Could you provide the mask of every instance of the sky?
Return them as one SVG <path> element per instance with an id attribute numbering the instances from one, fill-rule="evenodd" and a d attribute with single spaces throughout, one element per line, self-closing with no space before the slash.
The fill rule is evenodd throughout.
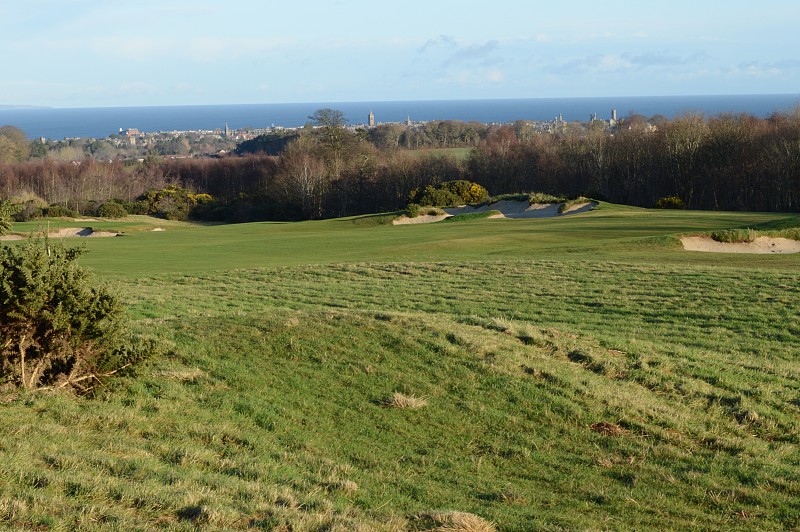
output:
<path id="1" fill-rule="evenodd" d="M 32 0 L 28 2 L 3 1 L 0 7 L 0 52 L 3 58 L 0 79 L 0 105 L 76 107 L 525 98 L 800 93 L 800 2 L 796 0 L 672 0 L 668 2 L 605 0 L 493 0 L 324 0 L 139 0 L 132 2 L 85 0 Z"/>

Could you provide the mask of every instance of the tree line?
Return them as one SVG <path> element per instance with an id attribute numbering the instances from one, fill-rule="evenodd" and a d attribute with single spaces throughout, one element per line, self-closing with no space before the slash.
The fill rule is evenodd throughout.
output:
<path id="1" fill-rule="evenodd" d="M 552 131 L 540 131 L 523 122 L 506 125 L 488 125 L 450 121 L 427 123 L 425 129 L 394 124 L 366 130 L 347 129 L 341 112 L 323 108 L 311 116 L 314 127 L 303 128 L 277 140 L 264 139 L 263 145 L 280 147 L 274 152 L 245 153 L 217 159 L 162 160 L 154 154 L 133 165 L 86 158 L 79 162 L 25 159 L 26 150 L 17 135 L 10 141 L 0 128 L 0 150 L 13 144 L 15 157 L 0 154 L 0 197 L 42 212 L 55 205 L 89 215 L 111 200 L 125 206 L 131 212 L 141 212 L 147 191 L 170 189 L 213 198 L 195 209 L 195 216 L 238 221 L 265 219 L 309 219 L 398 210 L 406 206 L 411 191 L 453 180 L 476 182 L 495 194 L 536 191 L 557 195 L 583 195 L 614 202 L 650 207 L 665 196 L 677 201 L 660 203 L 702 209 L 800 212 L 800 109 L 763 119 L 744 114 L 707 116 L 688 114 L 669 120 L 629 116 L 612 127 L 605 123 L 571 124 Z M 418 146 L 442 148 L 469 147 L 469 154 L 448 155 L 446 150 L 417 149 L 414 135 L 429 139 Z"/>

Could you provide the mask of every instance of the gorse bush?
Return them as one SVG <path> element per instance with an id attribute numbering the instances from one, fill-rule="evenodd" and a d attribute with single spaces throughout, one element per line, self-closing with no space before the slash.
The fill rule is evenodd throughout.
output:
<path id="1" fill-rule="evenodd" d="M 658 199 L 655 203 L 655 208 L 664 209 L 684 209 L 685 205 L 684 201 L 678 196 L 669 196 Z"/>
<path id="2" fill-rule="evenodd" d="M 430 185 L 426 186 L 423 190 L 418 189 L 414 189 L 409 196 L 409 202 L 413 202 L 423 206 L 452 207 L 464 204 L 474 204 L 486 201 L 489 197 L 488 191 L 481 185 L 464 180 L 455 180 L 441 183 L 437 188 Z"/>
<path id="3" fill-rule="evenodd" d="M 161 189 L 152 189 L 143 194 L 136 203 L 143 202 L 147 207 L 145 213 L 169 220 L 179 220 L 184 221 L 189 219 L 191 213 L 199 207 L 202 210 L 211 206 L 214 201 L 212 196 L 204 193 L 194 194 L 187 189 L 176 185 L 170 185 Z"/>
<path id="4" fill-rule="evenodd" d="M 11 230 L 11 223 L 12 217 L 19 211 L 19 207 L 6 200 L 0 200 L 0 235 L 5 234 Z"/>
<path id="5" fill-rule="evenodd" d="M 87 393 L 106 377 L 145 358 L 154 346 L 138 341 L 132 342 L 126 330 L 127 320 L 122 303 L 106 288 L 75 263 L 84 248 L 68 248 L 45 239 L 31 239 L 19 246 L 0 247 L 0 381 L 5 387 L 14 386 L 29 389 L 52 387 Z"/>

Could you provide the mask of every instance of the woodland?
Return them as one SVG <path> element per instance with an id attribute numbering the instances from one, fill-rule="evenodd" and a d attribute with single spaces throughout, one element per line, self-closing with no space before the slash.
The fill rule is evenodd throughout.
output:
<path id="1" fill-rule="evenodd" d="M 800 110 L 760 118 L 745 114 L 709 116 L 687 114 L 673 118 L 630 116 L 613 125 L 601 121 L 563 124 L 544 130 L 524 120 L 502 126 L 442 120 L 414 126 L 387 124 L 368 129 L 347 127 L 340 111 L 323 108 L 311 116 L 313 127 L 256 138 L 225 157 L 169 158 L 153 153 L 136 161 L 98 160 L 88 155 L 76 162 L 31 156 L 31 148 L 13 127 L 0 128 L 0 196 L 20 206 L 19 220 L 70 213 L 95 216 L 104 204 L 118 203 L 126 213 L 151 214 L 174 219 L 189 218 L 233 221 L 318 219 L 403 209 L 413 191 L 452 180 L 466 180 L 482 185 L 494 195 L 534 190 L 550 194 L 587 197 L 636 206 L 666 206 L 706 210 L 800 212 Z"/>

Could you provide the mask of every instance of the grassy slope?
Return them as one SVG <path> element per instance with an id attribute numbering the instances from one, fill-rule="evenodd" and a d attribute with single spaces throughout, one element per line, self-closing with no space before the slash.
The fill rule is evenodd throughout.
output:
<path id="1" fill-rule="evenodd" d="M 410 515 L 437 509 L 467 510 L 496 522 L 501 529 L 667 528 L 776 529 L 800 526 L 798 467 L 800 435 L 800 342 L 794 309 L 800 308 L 798 256 L 733 256 L 682 252 L 670 234 L 753 225 L 787 217 L 768 214 L 656 212 L 606 205 L 587 215 L 549 220 L 492 220 L 423 226 L 387 227 L 374 218 L 291 224 L 253 224 L 132 233 L 122 238 L 86 240 L 92 252 L 81 260 L 120 285 L 138 326 L 173 342 L 175 352 L 98 401 L 24 395 L 3 406 L 0 464 L 0 516 L 13 526 L 49 524 L 67 527 L 271 528 L 286 524 L 298 529 L 402 528 Z M 428 398 L 428 406 L 418 410 L 387 409 L 380 401 L 396 390 Z"/>

